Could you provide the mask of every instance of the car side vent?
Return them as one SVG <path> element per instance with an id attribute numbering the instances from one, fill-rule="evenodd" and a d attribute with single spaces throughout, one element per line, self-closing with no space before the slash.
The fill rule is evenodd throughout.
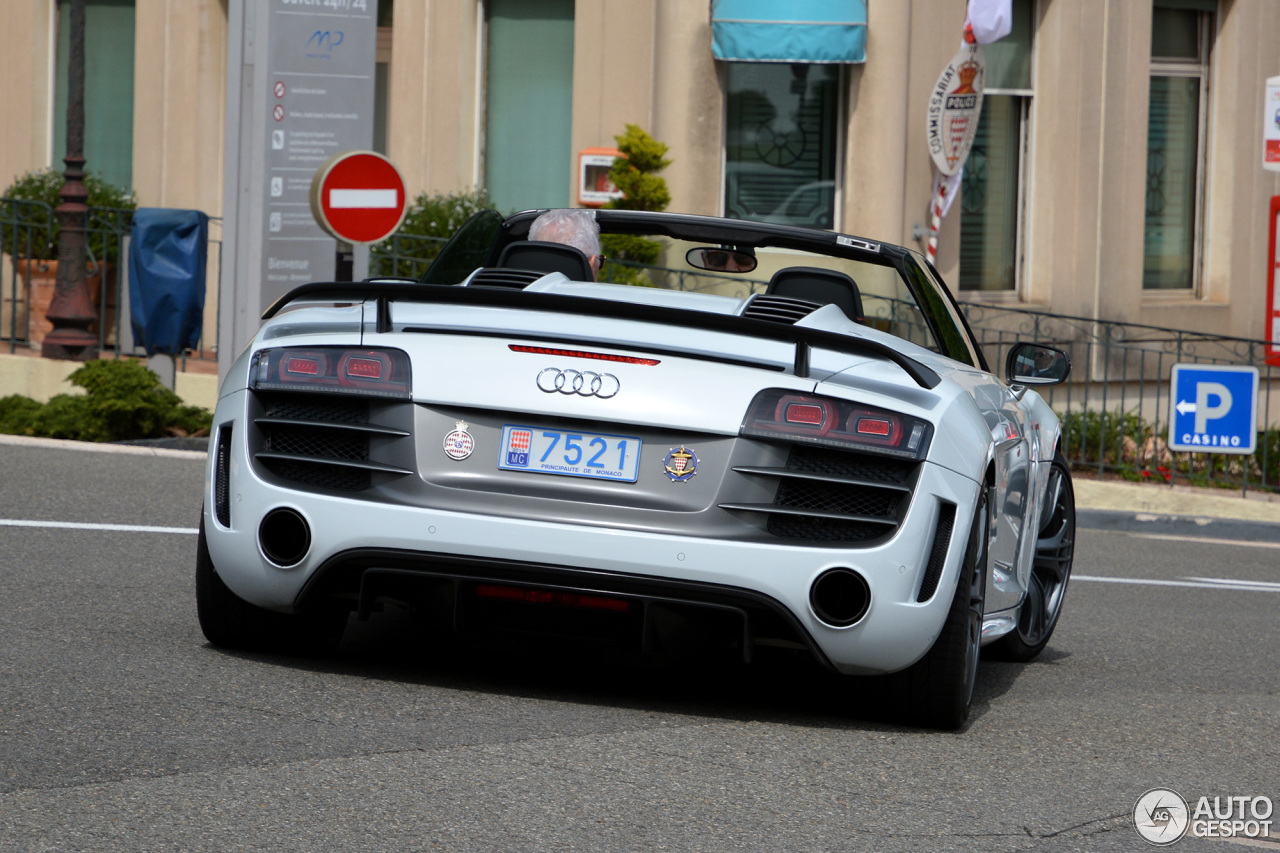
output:
<path id="1" fill-rule="evenodd" d="M 805 300 L 790 297 L 761 294 L 751 299 L 742 313 L 743 318 L 763 320 L 776 323 L 793 324 L 819 308 L 819 304 Z"/>
<path id="2" fill-rule="evenodd" d="M 467 286 L 476 287 L 494 287 L 512 289 L 523 289 L 534 281 L 546 275 L 548 273 L 530 270 L 501 268 L 485 268 L 477 271 Z"/>
<path id="3" fill-rule="evenodd" d="M 261 435 L 253 450 L 254 461 L 277 477 L 308 487 L 348 492 L 369 489 L 375 474 L 406 475 L 413 471 L 397 461 L 412 462 L 412 444 L 410 431 L 376 424 L 371 417 L 372 401 L 365 399 L 322 394 L 273 392 L 256 394 L 262 412 L 253 419 Z M 384 410 L 412 405 L 403 404 L 379 404 Z"/>
<path id="4" fill-rule="evenodd" d="M 218 430 L 216 444 L 214 495 L 215 516 L 222 526 L 229 528 L 231 524 L 230 516 L 229 473 L 231 454 L 232 426 L 229 422 Z"/>
<path id="5" fill-rule="evenodd" d="M 829 543 L 870 543 L 886 539 L 896 532 L 909 504 L 920 463 L 840 450 L 794 445 L 784 467 L 734 466 L 735 472 L 776 478 L 779 484 L 771 504 L 719 503 L 723 509 L 767 514 L 767 532 L 780 538 Z"/>
<path id="6" fill-rule="evenodd" d="M 938 587 L 948 551 L 956 512 L 956 505 L 944 502 L 940 509 L 939 519 L 925 572 L 917 599 L 919 603 L 927 602 L 932 598 Z"/>

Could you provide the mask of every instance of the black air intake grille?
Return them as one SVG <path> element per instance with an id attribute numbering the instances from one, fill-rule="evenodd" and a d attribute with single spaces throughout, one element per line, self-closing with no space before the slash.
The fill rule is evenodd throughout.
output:
<path id="1" fill-rule="evenodd" d="M 496 268 L 487 268 L 477 271 L 467 286 L 478 287 L 498 287 L 512 289 L 524 289 L 527 285 L 549 273 L 518 269 Z"/>
<path id="2" fill-rule="evenodd" d="M 272 452 L 296 456 L 320 457 L 338 460 L 368 460 L 369 440 L 366 434 L 350 433 L 336 429 L 305 426 L 289 427 L 277 424 L 267 430 L 263 449 Z"/>
<path id="3" fill-rule="evenodd" d="M 260 435 L 253 452 L 255 462 L 279 478 L 308 487 L 347 492 L 369 489 L 376 473 L 399 475 L 412 473 L 411 469 L 383 460 L 412 458 L 412 441 L 409 431 L 378 425 L 371 416 L 371 401 L 353 397 L 310 393 L 272 392 L 256 395 L 263 412 L 253 419 Z M 381 439 L 381 453 L 374 453 L 375 443 Z M 377 401 L 384 412 L 390 405 Z"/>
<path id="4" fill-rule="evenodd" d="M 219 523 L 224 527 L 230 527 L 229 471 L 231 454 L 232 426 L 228 424 L 219 429 L 217 436 L 215 467 L 215 515 Z"/>
<path id="5" fill-rule="evenodd" d="M 769 295 L 758 295 L 748 303 L 742 314 L 744 318 L 755 319 L 787 324 L 793 324 L 819 308 L 819 304 L 795 298 Z"/>
<path id="6" fill-rule="evenodd" d="M 771 504 L 719 504 L 725 509 L 768 514 L 767 531 L 780 538 L 835 543 L 859 543 L 888 538 L 897 530 L 909 503 L 920 463 L 881 457 L 869 454 L 797 445 L 793 447 L 784 467 L 762 467 L 738 466 L 733 469 L 739 473 L 777 478 L 778 486 Z"/>
<path id="7" fill-rule="evenodd" d="M 935 593 L 944 567 L 955 519 L 956 509 L 955 504 L 945 503 L 941 505 L 939 520 L 925 573 L 917 600 L 921 603 L 930 600 Z"/>

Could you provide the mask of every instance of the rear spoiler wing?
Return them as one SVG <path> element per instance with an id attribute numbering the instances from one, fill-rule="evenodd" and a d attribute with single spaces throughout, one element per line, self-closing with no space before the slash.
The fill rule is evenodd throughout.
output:
<path id="1" fill-rule="evenodd" d="M 814 329 L 731 315 L 560 294 L 501 288 L 469 287 L 375 280 L 362 282 L 314 282 L 294 288 L 269 307 L 262 315 L 264 320 L 275 316 L 285 305 L 302 298 L 320 297 L 357 302 L 376 301 L 378 306 L 378 332 L 390 332 L 390 301 L 397 300 L 416 302 L 482 306 L 658 323 L 669 326 L 715 331 L 788 343 L 795 347 L 794 374 L 802 378 L 808 377 L 811 348 L 817 347 L 853 355 L 870 356 L 888 360 L 902 369 L 922 388 L 933 389 L 941 382 L 939 375 L 927 366 L 881 342 Z"/>

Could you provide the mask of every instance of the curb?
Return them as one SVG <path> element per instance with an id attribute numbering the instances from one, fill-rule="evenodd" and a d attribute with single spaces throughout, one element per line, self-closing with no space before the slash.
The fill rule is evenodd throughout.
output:
<path id="1" fill-rule="evenodd" d="M 176 458 L 194 460 L 206 460 L 208 450 L 176 449 L 171 446 L 156 445 L 151 443 L 145 445 L 104 443 L 0 434 L 0 445 L 18 446 L 131 455 Z M 171 441 L 160 438 L 159 442 Z"/>
<path id="2" fill-rule="evenodd" d="M 1237 519 L 1179 515 L 1167 515 L 1117 510 L 1077 509 L 1077 527 L 1095 530 L 1214 539 L 1280 543 L 1280 524 Z"/>

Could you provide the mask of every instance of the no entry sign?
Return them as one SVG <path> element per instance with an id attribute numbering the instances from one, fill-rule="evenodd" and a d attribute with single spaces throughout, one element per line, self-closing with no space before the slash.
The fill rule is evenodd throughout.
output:
<path id="1" fill-rule="evenodd" d="M 406 200 L 403 180 L 393 164 L 383 156 L 373 152 L 357 151 L 336 155 L 319 168 L 313 178 L 311 188 L 311 208 L 317 223 L 327 232 L 336 238 L 350 243 L 373 243 L 385 239 L 397 230 L 406 213 Z"/>

